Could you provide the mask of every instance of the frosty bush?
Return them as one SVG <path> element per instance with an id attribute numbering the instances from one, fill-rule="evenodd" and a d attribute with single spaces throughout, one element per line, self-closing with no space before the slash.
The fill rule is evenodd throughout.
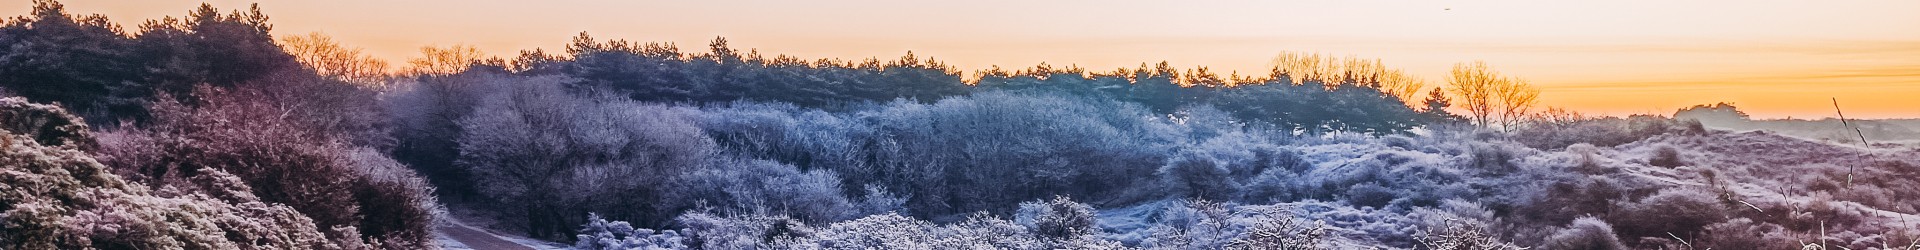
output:
<path id="1" fill-rule="evenodd" d="M 651 249 L 687 249 L 684 237 L 672 230 L 655 231 L 650 229 L 636 229 L 626 222 L 622 221 L 609 221 L 595 214 L 590 214 L 586 224 L 580 229 L 573 247 L 577 249 L 602 250 Z"/>
<path id="2" fill-rule="evenodd" d="M 1323 249 L 1328 233 L 1324 227 L 1318 224 L 1308 225 L 1309 223 L 1289 217 L 1271 217 L 1259 221 L 1247 228 L 1243 238 L 1236 239 L 1227 245 L 1226 249 L 1268 249 L 1291 250 Z"/>
<path id="3" fill-rule="evenodd" d="M 1698 129 L 1699 123 L 1695 121 L 1683 121 L 1664 117 L 1645 115 L 1635 115 L 1623 118 L 1619 117 L 1588 117 L 1575 113 L 1564 113 L 1557 115 L 1544 114 L 1533 118 L 1511 133 L 1515 140 L 1527 146 L 1542 149 L 1557 149 L 1580 143 L 1606 147 L 1616 146 L 1663 134 L 1703 134 L 1704 130 Z"/>
<path id="4" fill-rule="evenodd" d="M 1487 232 L 1485 226 L 1479 222 L 1459 220 L 1448 220 L 1439 225 L 1432 225 L 1420 235 L 1415 236 L 1415 240 L 1421 248 L 1430 249 L 1510 249 L 1516 250 L 1525 249 L 1503 241 Z"/>
<path id="5" fill-rule="evenodd" d="M 1799 247 L 1792 243 L 1800 242 L 1781 226 L 1760 222 L 1747 218 L 1737 218 L 1704 227 L 1705 236 L 1698 240 L 1700 246 L 1715 249 L 1789 249 Z"/>
<path id="6" fill-rule="evenodd" d="M 1538 248 L 1542 250 L 1620 250 L 1629 249 L 1615 236 L 1612 226 L 1597 218 L 1589 217 L 1583 217 L 1575 220 L 1565 228 L 1555 232 L 1545 240 L 1546 244 Z"/>
<path id="7" fill-rule="evenodd" d="M 1706 226 L 1726 220 L 1726 207 L 1713 195 L 1703 191 L 1684 188 L 1669 188 L 1636 202 L 1623 203 L 1619 205 L 1620 209 L 1609 217 L 1610 221 L 1616 222 L 1615 227 L 1620 235 L 1631 238 L 1648 237 L 1669 238 L 1670 234 L 1685 237 L 1694 237 Z"/>
<path id="8" fill-rule="evenodd" d="M 1072 240 L 1094 233 L 1094 219 L 1093 209 L 1089 206 L 1076 202 L 1065 196 L 1059 196 L 1050 200 L 1044 201 L 1037 201 L 1022 203 L 1016 220 L 1027 226 L 1036 234 L 1050 239 L 1063 241 Z"/>
<path id="9" fill-rule="evenodd" d="M 569 92 L 555 78 L 511 78 L 498 82 L 500 90 L 486 94 L 472 114 L 459 120 L 460 131 L 458 164 L 466 167 L 478 185 L 478 191 L 490 199 L 520 206 L 508 212 L 524 222 L 528 234 L 538 238 L 554 238 L 572 226 L 582 224 L 578 215 L 599 210 L 619 218 L 635 218 L 644 223 L 659 224 L 671 215 L 660 215 L 668 209 L 650 201 L 661 193 L 656 189 L 672 177 L 701 164 L 713 153 L 713 142 L 689 120 L 670 108 L 596 96 L 581 97 Z"/>
<path id="10" fill-rule="evenodd" d="M 115 171 L 157 190 L 177 188 L 184 193 L 209 193 L 224 198 L 235 197 L 224 193 L 233 187 L 213 185 L 199 180 L 215 173 L 230 173 L 260 201 L 284 204 L 304 214 L 332 240 L 348 245 L 371 244 L 388 248 L 419 248 L 430 243 L 429 231 L 436 205 L 430 187 L 421 182 L 410 170 L 373 150 L 353 143 L 359 139 L 378 140 L 327 128 L 341 122 L 316 124 L 336 115 L 287 111 L 291 109 L 319 109 L 319 113 L 331 109 L 303 106 L 298 101 L 278 102 L 264 97 L 276 92 L 247 88 L 226 90 L 201 87 L 196 93 L 204 98 L 195 106 L 163 99 L 152 107 L 153 125 L 105 133 L 100 151 L 102 162 L 113 166 Z"/>
<path id="11" fill-rule="evenodd" d="M 91 150 L 95 142 L 93 135 L 81 118 L 66 112 L 58 106 L 32 103 L 21 97 L 0 98 L 0 128 L 33 140 L 41 145 L 53 147 L 70 145 L 83 150 Z"/>
<path id="12" fill-rule="evenodd" d="M 1158 174 L 1165 177 L 1169 187 L 1178 190 L 1184 190 L 1189 198 L 1217 200 L 1226 200 L 1239 191 L 1239 183 L 1233 179 L 1234 175 L 1227 165 L 1210 155 L 1188 150 L 1184 150 L 1168 160 L 1167 165 L 1159 169 Z"/>
<path id="13" fill-rule="evenodd" d="M 858 215 L 862 217 L 887 213 L 892 213 L 907 214 L 904 206 L 908 198 L 897 195 L 879 186 L 869 184 L 865 188 L 865 196 L 860 199 L 854 204 L 858 211 Z"/>
<path id="14" fill-rule="evenodd" d="M 677 203 L 690 209 L 699 204 L 718 209 L 722 214 L 737 215 L 781 215 L 812 223 L 823 223 L 841 220 L 853 214 L 853 204 L 841 194 L 840 179 L 829 170 L 800 171 L 792 166 L 764 160 L 719 160 L 688 174 L 675 184 L 679 191 L 666 194 L 663 200 Z M 871 197 L 876 202 L 886 202 L 884 197 Z"/>
<path id="15" fill-rule="evenodd" d="M 1399 198 L 1395 190 L 1391 189 L 1372 183 L 1362 183 L 1351 187 L 1345 194 L 1346 201 L 1356 206 L 1379 208 L 1385 208 L 1386 205 Z"/>
<path id="16" fill-rule="evenodd" d="M 1682 159 L 1680 154 L 1677 149 L 1671 146 L 1661 146 L 1655 148 L 1651 156 L 1646 160 L 1649 165 L 1672 168 L 1687 165 Z"/>
<path id="17" fill-rule="evenodd" d="M 361 248 L 357 238 L 345 242 L 329 241 L 311 219 L 284 205 L 260 202 L 239 180 L 216 169 L 210 169 L 196 181 L 222 189 L 204 193 L 183 193 L 171 188 L 153 192 L 141 185 L 125 181 L 72 145 L 54 147 L 38 144 L 36 138 L 65 143 L 80 141 L 76 134 L 52 137 L 41 131 L 32 136 L 9 131 L 18 127 L 0 128 L 0 249 L 70 249 L 93 248 L 120 249 L 318 249 Z M 49 124 L 85 124 L 57 108 L 22 105 L 0 105 L 0 113 L 21 115 L 5 118 L 43 121 Z M 38 112 L 20 112 L 19 108 L 43 108 Z"/>

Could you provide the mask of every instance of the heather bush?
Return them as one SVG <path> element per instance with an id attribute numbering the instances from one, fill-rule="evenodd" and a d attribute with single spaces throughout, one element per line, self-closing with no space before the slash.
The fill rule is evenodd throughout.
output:
<path id="1" fill-rule="evenodd" d="M 632 218 L 645 225 L 659 225 L 672 216 L 668 207 L 655 200 L 673 177 L 702 164 L 714 153 L 713 142 L 679 111 L 671 108 L 569 91 L 556 78 L 510 78 L 484 84 L 496 84 L 499 90 L 486 94 L 468 117 L 460 118 L 459 156 L 456 163 L 466 169 L 480 194 L 493 201 L 515 204 L 519 208 L 499 208 L 508 215 L 524 221 L 525 232 L 536 238 L 557 238 L 569 228 L 584 223 L 579 215 L 598 211 L 615 218 Z"/>
<path id="2" fill-rule="evenodd" d="M 1669 188 L 1637 201 L 1620 203 L 1618 211 L 1609 215 L 1608 220 L 1615 222 L 1615 228 L 1621 236 L 1631 239 L 1643 237 L 1670 238 L 1674 235 L 1682 237 L 1697 237 L 1706 226 L 1727 220 L 1727 207 L 1712 194 L 1703 191 L 1686 188 Z"/>
<path id="3" fill-rule="evenodd" d="M 304 101 L 281 100 L 269 97 L 285 93 L 248 87 L 232 89 L 201 88 L 195 95 L 202 97 L 198 103 L 183 103 L 163 100 L 152 107 L 153 124 L 143 127 L 127 127 L 105 134 L 100 151 L 102 162 L 113 166 L 114 171 L 155 189 L 181 188 L 186 192 L 215 193 L 226 188 L 197 181 L 201 176 L 217 172 L 232 173 L 261 201 L 288 205 L 308 217 L 332 240 L 344 244 L 371 244 L 394 249 L 426 247 L 431 239 L 429 231 L 437 206 L 430 187 L 419 181 L 412 171 L 356 141 L 379 141 L 363 134 L 346 133 L 343 129 L 326 129 L 341 124 L 340 120 L 363 120 L 368 118 L 316 118 L 321 117 L 360 117 L 356 115 L 326 114 L 334 109 L 306 106 Z"/>
<path id="4" fill-rule="evenodd" d="M 662 201 L 677 202 L 690 209 L 700 206 L 728 215 L 778 215 L 812 223 L 825 223 L 846 219 L 856 213 L 854 204 L 841 193 L 841 181 L 831 170 L 819 169 L 803 172 L 793 166 L 765 160 L 721 160 L 687 174 L 672 184 L 679 190 L 665 194 Z M 883 197 L 869 197 L 877 202 L 885 202 Z"/>
<path id="5" fill-rule="evenodd" d="M 81 118 L 64 111 L 61 107 L 53 105 L 30 103 L 25 98 L 15 97 L 0 98 L 0 128 L 30 139 L 41 145 L 53 147 L 64 146 L 70 146 L 85 150 L 92 150 L 95 143 L 93 135 Z"/>
<path id="6" fill-rule="evenodd" d="M 1789 249 L 1798 247 L 1793 243 L 1798 242 L 1783 227 L 1746 218 L 1737 218 L 1726 221 L 1709 225 L 1704 228 L 1704 236 L 1699 239 L 1697 245 L 1704 248 L 1719 249 Z"/>
<path id="7" fill-rule="evenodd" d="M 1094 224 L 1095 220 L 1093 210 L 1090 206 L 1076 202 L 1065 196 L 1059 196 L 1050 200 L 1044 201 L 1035 201 L 1022 203 L 1016 217 L 1016 221 L 1028 227 L 1036 234 L 1048 239 L 1059 241 L 1069 241 L 1085 237 L 1095 232 Z"/>
<path id="8" fill-rule="evenodd" d="M 1615 235 L 1612 226 L 1600 219 L 1591 217 L 1583 217 L 1575 220 L 1565 228 L 1558 230 L 1546 239 L 1546 243 L 1538 248 L 1542 250 L 1623 250 L 1628 249 Z M 1725 248 L 1729 249 L 1778 249 L 1776 248 Z"/>
<path id="9" fill-rule="evenodd" d="M 1677 149 L 1671 146 L 1662 146 L 1660 147 L 1656 147 L 1652 153 L 1646 161 L 1649 165 L 1672 168 L 1686 165 Z"/>
<path id="10" fill-rule="evenodd" d="M 609 221 L 595 214 L 590 214 L 586 224 L 579 230 L 573 247 L 577 249 L 600 250 L 614 250 L 637 249 L 645 250 L 656 249 L 687 249 L 684 237 L 673 230 L 656 231 L 649 229 L 632 227 L 629 223 L 622 221 Z"/>
<path id="11" fill-rule="evenodd" d="M 359 239 L 343 242 L 329 240 L 312 220 L 288 206 L 259 201 L 239 179 L 213 168 L 195 178 L 196 182 L 221 189 L 195 193 L 184 193 L 168 186 L 153 192 L 145 186 L 126 181 L 73 145 L 45 146 L 34 140 L 43 138 L 58 142 L 82 141 L 76 134 L 44 138 L 45 132 L 19 133 L 0 127 L 0 249 L 68 249 L 91 248 L 126 249 L 318 249 L 358 248 Z M 21 115 L 7 119 L 37 120 L 55 124 L 84 124 L 58 108 L 10 103 L 15 105 L 0 105 L 0 113 Z M 21 108 L 38 110 L 23 113 Z"/>

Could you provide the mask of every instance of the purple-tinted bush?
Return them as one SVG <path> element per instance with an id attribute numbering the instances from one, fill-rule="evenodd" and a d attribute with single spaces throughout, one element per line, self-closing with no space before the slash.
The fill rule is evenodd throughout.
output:
<path id="1" fill-rule="evenodd" d="M 1620 250 L 1629 249 L 1616 237 L 1612 227 L 1601 219 L 1590 217 L 1583 217 L 1575 220 L 1565 228 L 1555 232 L 1545 240 L 1546 243 L 1538 248 L 1542 250 Z M 1730 248 L 1734 249 L 1763 249 L 1761 248 Z"/>
<path id="2" fill-rule="evenodd" d="M 167 186 L 155 192 L 138 183 L 128 182 L 70 143 L 88 140 L 75 132 L 49 138 L 45 131 L 15 132 L 20 126 L 0 127 L 0 248 L 15 249 L 328 249 L 365 247 L 359 238 L 331 239 L 306 216 L 285 205 L 263 202 L 238 178 L 218 169 L 208 169 L 191 178 L 206 190 L 187 192 Z M 0 113 L 15 115 L 3 119 L 37 121 L 43 124 L 72 124 L 84 132 L 84 123 L 56 107 L 7 103 L 12 105 L 0 105 Z M 60 146 L 41 145 L 38 139 L 64 144 Z"/>
<path id="3" fill-rule="evenodd" d="M 1703 191 L 1686 188 L 1670 188 L 1638 201 L 1620 203 L 1617 211 L 1609 215 L 1609 221 L 1613 221 L 1616 229 L 1620 235 L 1627 238 L 1654 237 L 1670 237 L 1675 234 L 1684 237 L 1697 237 L 1706 226 L 1726 220 L 1727 208 L 1712 194 Z"/>

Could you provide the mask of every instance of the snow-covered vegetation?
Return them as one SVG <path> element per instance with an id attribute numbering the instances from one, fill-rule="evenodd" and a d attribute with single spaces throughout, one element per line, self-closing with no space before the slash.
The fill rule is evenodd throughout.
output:
<path id="1" fill-rule="evenodd" d="M 582 33 L 560 54 L 531 50 L 511 59 L 485 59 L 460 49 L 433 49 L 405 75 L 368 74 L 365 64 L 321 64 L 322 59 L 366 60 L 352 53 L 312 54 L 333 45 L 317 35 L 275 42 L 259 10 L 224 14 L 205 6 L 183 20 L 152 21 L 130 34 L 100 16 L 73 17 L 52 1 L 40 1 L 34 14 L 0 24 L 0 86 L 9 96 L 0 103 L 0 249 L 417 249 L 438 247 L 434 230 L 451 216 L 504 232 L 591 249 L 1642 249 L 1920 248 L 1920 174 L 1920 147 L 1813 139 L 1795 132 L 1728 130 L 1707 117 L 1746 118 L 1726 105 L 1696 107 L 1671 116 L 1588 117 L 1561 109 L 1532 110 L 1537 95 L 1524 80 L 1500 76 L 1482 63 L 1462 64 L 1444 87 L 1422 92 L 1425 83 L 1372 61 L 1289 54 L 1270 75 L 1219 75 L 1202 68 L 1181 71 L 1163 63 L 1104 72 L 1043 64 L 1014 72 L 993 68 L 963 78 L 957 69 L 910 54 L 892 61 L 809 60 L 736 51 L 717 38 L 705 53 L 683 53 L 671 44 L 601 41 Z"/>

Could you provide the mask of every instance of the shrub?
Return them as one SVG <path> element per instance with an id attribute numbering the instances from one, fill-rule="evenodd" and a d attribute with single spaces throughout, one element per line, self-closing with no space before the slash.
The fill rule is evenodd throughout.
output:
<path id="1" fill-rule="evenodd" d="M 220 188 L 202 193 L 182 193 L 172 188 L 153 192 L 144 186 L 125 181 L 88 155 L 69 145 L 55 147 L 38 144 L 37 139 L 66 143 L 82 141 L 78 134 L 50 137 L 44 132 L 19 133 L 10 131 L 19 127 L 0 127 L 0 249 L 317 249 L 360 248 L 357 237 L 344 242 L 328 240 L 310 218 L 284 205 L 262 202 L 237 178 L 217 169 L 208 169 L 193 179 L 204 186 Z M 0 105 L 0 113 L 19 115 L 5 118 L 46 122 L 50 124 L 85 124 L 57 107 L 26 105 Z M 21 108 L 38 109 L 30 112 L 21 112 Z"/>
<path id="2" fill-rule="evenodd" d="M 692 208 L 697 205 L 704 205 L 721 213 L 735 215 L 780 215 L 811 223 L 824 223 L 842 220 L 856 212 L 853 205 L 841 192 L 840 181 L 831 170 L 819 169 L 811 171 L 801 171 L 793 166 L 765 160 L 717 160 L 705 167 L 688 174 L 672 185 L 677 189 L 664 195 L 662 202 L 673 202 L 681 208 Z"/>
<path id="3" fill-rule="evenodd" d="M 430 228 L 437 206 L 429 186 L 419 181 L 410 170 L 374 150 L 350 143 L 359 139 L 353 135 L 319 125 L 326 109 L 304 106 L 301 101 L 276 101 L 267 93 L 277 93 L 245 87 L 231 90 L 202 88 L 195 93 L 202 97 L 199 104 L 189 106 L 166 97 L 152 107 L 153 124 L 109 133 L 101 150 L 103 163 L 111 164 L 117 172 L 159 190 L 168 187 L 183 188 L 185 192 L 219 194 L 230 187 L 212 186 L 200 181 L 205 174 L 230 173 L 249 188 L 251 195 L 264 202 L 283 203 L 310 218 L 332 240 L 342 244 L 364 244 L 361 241 L 390 248 L 419 248 L 431 243 Z M 292 109 L 321 109 L 317 113 L 289 112 Z"/>
<path id="4" fill-rule="evenodd" d="M 1468 142 L 1470 149 L 1470 166 L 1483 171 L 1496 172 L 1506 172 L 1519 168 L 1512 161 L 1520 156 L 1517 153 L 1503 144 L 1496 143 Z"/>
<path id="5" fill-rule="evenodd" d="M 1628 249 L 1615 235 L 1612 227 L 1601 219 L 1590 217 L 1582 217 L 1575 220 L 1565 228 L 1555 232 L 1545 240 L 1546 244 L 1540 246 L 1540 250 L 1621 250 Z M 1746 248 L 1750 249 L 1760 249 L 1758 248 Z"/>
<path id="6" fill-rule="evenodd" d="M 1622 236 L 1633 238 L 1646 237 L 1671 238 L 1670 234 L 1685 237 L 1694 237 L 1700 233 L 1705 226 L 1726 220 L 1726 209 L 1716 196 L 1707 192 L 1686 188 L 1669 188 L 1636 202 L 1621 204 L 1617 212 L 1610 215 L 1610 221 L 1616 222 L 1615 227 Z"/>
<path id="7" fill-rule="evenodd" d="M 1165 178 L 1168 186 L 1180 192 L 1186 193 L 1188 198 L 1212 200 L 1226 200 L 1239 191 L 1239 184 L 1233 179 L 1232 172 L 1226 164 L 1204 153 L 1188 150 L 1184 150 L 1168 160 L 1168 164 L 1160 168 L 1157 174 Z"/>
<path id="8" fill-rule="evenodd" d="M 527 234 L 536 238 L 558 238 L 569 228 L 585 223 L 577 215 L 598 210 L 616 218 L 631 218 L 638 223 L 661 224 L 672 215 L 659 214 L 669 209 L 653 199 L 662 193 L 658 188 L 672 178 L 704 163 L 715 150 L 712 141 L 689 119 L 670 108 L 599 96 L 582 97 L 568 92 L 556 78 L 512 78 L 494 82 L 498 89 L 483 95 L 482 101 L 469 116 L 460 119 L 459 156 L 457 164 L 466 167 L 481 194 L 494 201 L 515 204 L 518 208 L 502 208 L 512 217 L 523 220 Z"/>
<path id="9" fill-rule="evenodd" d="M 1756 222 L 1747 218 L 1737 218 L 1705 227 L 1705 236 L 1698 240 L 1700 247 L 1715 249 L 1790 249 L 1798 247 L 1794 242 L 1798 242 L 1782 226 L 1761 222 Z"/>
<path id="10" fill-rule="evenodd" d="M 92 150 L 95 144 L 93 135 L 82 119 L 67 112 L 58 106 L 52 105 L 30 103 L 25 98 L 17 97 L 0 98 L 0 130 L 9 131 L 34 141 L 39 144 L 51 147 L 66 146 L 72 146 L 84 150 Z"/>
<path id="11" fill-rule="evenodd" d="M 1487 231 L 1484 225 L 1477 222 L 1458 220 L 1448 220 L 1439 225 L 1431 225 L 1429 230 L 1415 236 L 1417 245 L 1426 249 L 1511 249 L 1516 250 L 1525 249 L 1501 240 Z"/>
<path id="12" fill-rule="evenodd" d="M 862 217 L 890 213 L 907 214 L 904 205 L 910 198 L 900 196 L 893 193 L 880 186 L 870 184 L 864 187 L 865 195 L 855 205 L 858 211 L 857 216 Z"/>
<path id="13" fill-rule="evenodd" d="M 1680 154 L 1677 149 L 1671 146 L 1664 145 L 1655 148 L 1653 155 L 1648 158 L 1647 161 L 1649 165 L 1672 168 L 1687 165 L 1683 161 Z"/>
<path id="14" fill-rule="evenodd" d="M 1076 202 L 1065 196 L 1058 196 L 1051 200 L 1021 203 L 1017 221 L 1028 226 L 1035 234 L 1055 240 L 1071 240 L 1086 236 L 1094 232 L 1094 210 L 1089 206 Z"/>
<path id="15" fill-rule="evenodd" d="M 1399 198 L 1395 190 L 1384 187 L 1374 183 L 1363 183 L 1351 187 L 1346 193 L 1346 201 L 1356 206 L 1380 208 L 1384 208 L 1393 201 Z"/>
<path id="16" fill-rule="evenodd" d="M 1328 239 L 1329 233 L 1323 224 L 1306 222 L 1288 215 L 1280 214 L 1264 213 L 1250 226 L 1246 230 L 1244 236 L 1234 240 L 1224 249 L 1267 249 L 1292 250 L 1323 249 L 1325 243 Z"/>
<path id="17" fill-rule="evenodd" d="M 636 229 L 626 222 L 622 221 L 609 221 L 595 214 L 589 214 L 588 223 L 582 226 L 573 245 L 575 249 L 604 250 L 647 249 L 685 249 L 689 247 L 684 244 L 685 238 L 681 235 L 672 230 L 656 231 L 642 228 Z"/>

